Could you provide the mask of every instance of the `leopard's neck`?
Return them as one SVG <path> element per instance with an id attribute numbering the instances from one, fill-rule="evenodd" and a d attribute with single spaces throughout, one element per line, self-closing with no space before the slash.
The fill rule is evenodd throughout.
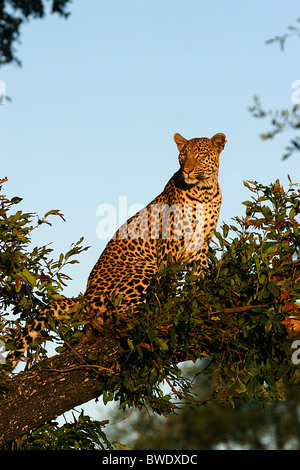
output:
<path id="1" fill-rule="evenodd" d="M 220 190 L 217 178 L 212 179 L 208 179 L 201 181 L 195 185 L 190 185 L 185 182 L 180 170 L 175 173 L 166 186 L 164 191 L 166 194 L 170 204 L 181 201 L 186 202 L 188 198 L 188 200 L 198 202 L 203 202 L 204 198 L 206 201 L 216 196 L 216 195 Z"/>

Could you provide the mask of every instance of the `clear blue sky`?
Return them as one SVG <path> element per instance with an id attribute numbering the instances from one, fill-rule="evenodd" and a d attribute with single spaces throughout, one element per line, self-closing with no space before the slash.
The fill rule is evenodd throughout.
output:
<path id="1" fill-rule="evenodd" d="M 283 162 L 281 157 L 290 134 L 286 133 L 272 141 L 262 142 L 258 134 L 269 129 L 269 122 L 254 119 L 248 111 L 255 94 L 260 96 L 265 108 L 291 108 L 292 82 L 300 78 L 299 60 L 300 38 L 291 37 L 282 53 L 277 44 L 265 46 L 265 41 L 283 33 L 300 18 L 299 1 L 289 0 L 73 0 L 68 21 L 57 17 L 31 21 L 23 27 L 21 45 L 17 46 L 17 53 L 23 63 L 22 68 L 8 66 L 0 70 L 0 79 L 5 81 L 7 93 L 14 102 L 0 106 L 1 176 L 7 176 L 6 194 L 23 196 L 22 209 L 42 215 L 50 209 L 60 209 L 65 215 L 67 222 L 54 218 L 52 227 L 43 226 L 34 242 L 41 244 L 52 242 L 56 253 L 67 252 L 70 244 L 83 236 L 91 249 L 81 256 L 81 264 L 68 271 L 73 279 L 64 294 L 72 296 L 84 291 L 88 275 L 107 242 L 96 237 L 98 218 L 95 212 L 101 203 L 111 203 L 118 209 L 119 196 L 127 196 L 128 205 L 139 203 L 147 204 L 158 194 L 178 167 L 177 150 L 172 134 L 179 131 L 185 138 L 209 137 L 218 132 L 226 133 L 228 142 L 221 156 L 220 177 L 223 199 L 220 221 L 230 222 L 230 218 L 243 213 L 242 201 L 250 198 L 248 191 L 243 185 L 243 180 L 255 180 L 267 184 L 279 177 L 287 185 L 287 174 L 299 182 L 300 159 L 298 154 Z"/>

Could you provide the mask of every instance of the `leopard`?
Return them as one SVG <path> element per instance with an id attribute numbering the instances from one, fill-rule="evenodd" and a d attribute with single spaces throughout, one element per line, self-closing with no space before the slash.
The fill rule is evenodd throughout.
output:
<path id="1" fill-rule="evenodd" d="M 146 301 L 150 283 L 157 274 L 162 263 L 166 263 L 170 258 L 174 261 L 182 261 L 188 266 L 192 266 L 197 261 L 196 275 L 200 276 L 205 275 L 208 247 L 218 222 L 222 198 L 218 180 L 219 170 L 219 158 L 227 141 L 224 133 L 218 133 L 209 138 L 204 137 L 187 139 L 178 133 L 173 136 L 179 152 L 179 168 L 167 183 L 163 191 L 146 206 L 127 220 L 116 232 L 110 240 L 90 273 L 83 299 L 86 317 L 102 324 L 109 313 L 108 300 L 118 297 L 116 309 L 117 316 L 121 316 L 138 304 Z M 10 369 L 14 369 L 22 356 L 45 327 L 49 316 L 56 320 L 78 306 L 79 302 L 78 298 L 67 298 L 63 297 L 42 308 L 36 317 L 25 327 L 16 343 L 15 349 L 8 354 L 6 361 Z"/>

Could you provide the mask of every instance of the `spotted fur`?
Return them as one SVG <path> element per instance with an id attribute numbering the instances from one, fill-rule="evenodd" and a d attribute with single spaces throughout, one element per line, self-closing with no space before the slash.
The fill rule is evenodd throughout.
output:
<path id="1" fill-rule="evenodd" d="M 114 237 L 110 240 L 90 274 L 84 296 L 87 315 L 103 322 L 107 313 L 107 298 L 124 295 L 117 307 L 119 316 L 123 314 L 127 309 L 144 300 L 149 284 L 157 272 L 161 262 L 167 260 L 168 254 L 172 255 L 173 260 L 185 259 L 188 264 L 200 259 L 199 275 L 205 269 L 208 245 L 217 224 L 221 202 L 221 193 L 218 181 L 219 157 L 226 142 L 225 134 L 219 133 L 210 138 L 194 138 L 188 141 L 179 134 L 173 135 L 178 148 L 180 168 L 171 178 L 162 192 L 146 207 L 132 217 L 118 229 Z M 20 357 L 44 327 L 46 322 L 46 314 L 58 318 L 78 303 L 78 299 L 61 299 L 47 306 L 31 324 L 27 326 L 17 344 L 17 350 L 10 353 L 9 361 L 13 368 Z"/>

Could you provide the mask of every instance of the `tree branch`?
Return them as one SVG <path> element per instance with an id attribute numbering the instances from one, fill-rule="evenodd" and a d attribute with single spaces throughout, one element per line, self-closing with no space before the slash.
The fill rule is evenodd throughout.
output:
<path id="1" fill-rule="evenodd" d="M 255 308 L 265 307 L 271 304 L 270 302 L 267 303 L 255 305 L 248 305 L 230 308 L 225 308 L 221 310 L 217 311 L 214 311 L 209 314 L 214 315 L 222 313 L 228 314 L 241 313 L 251 310 Z"/>
<path id="2" fill-rule="evenodd" d="M 100 396 L 102 390 L 106 390 L 107 381 L 113 376 L 120 373 L 118 362 L 122 349 L 114 329 L 108 325 L 105 330 L 99 330 L 96 335 L 91 329 L 84 335 L 79 343 L 62 353 L 58 354 L 39 363 L 26 372 L 22 372 L 13 377 L 8 384 L 9 390 L 0 396 L 0 447 L 20 437 L 27 432 L 55 419 L 64 412 Z M 239 313 L 255 307 L 253 306 L 240 306 L 240 307 L 224 309 L 223 313 Z M 170 363 L 181 362 L 188 359 L 185 352 L 179 357 L 169 357 Z M 295 332 L 299 334 L 299 321 L 296 317 L 292 326 Z"/>
<path id="3" fill-rule="evenodd" d="M 118 352 L 117 342 L 111 336 L 95 335 L 89 332 L 76 347 L 38 363 L 28 371 L 19 373 L 9 383 L 9 391 L 0 397 L 0 446 L 20 437 L 25 433 L 55 418 L 63 413 L 100 395 L 101 391 L 104 387 L 108 377 L 117 372 L 114 363 L 114 359 Z M 101 366 L 93 365 L 90 358 L 96 354 L 101 361 Z"/>

